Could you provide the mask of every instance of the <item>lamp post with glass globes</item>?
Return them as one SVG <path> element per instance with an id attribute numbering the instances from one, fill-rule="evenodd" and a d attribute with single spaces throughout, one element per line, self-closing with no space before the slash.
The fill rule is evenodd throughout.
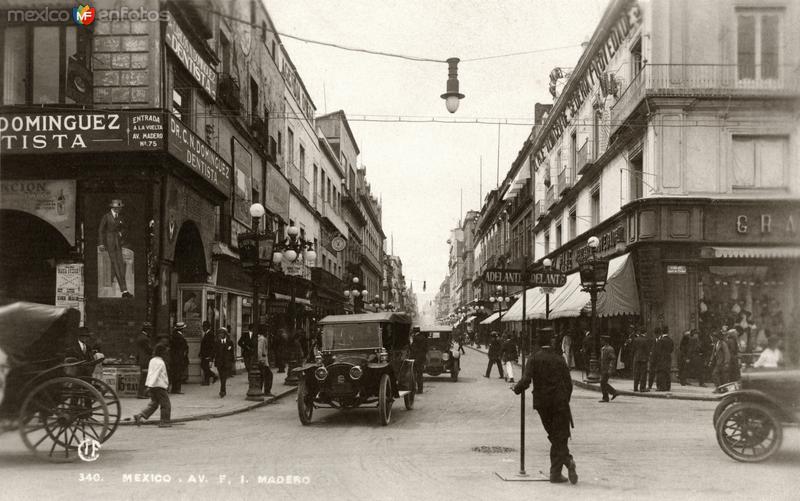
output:
<path id="1" fill-rule="evenodd" d="M 499 307 L 499 313 L 498 320 L 502 321 L 503 303 L 510 303 L 511 299 L 510 297 L 505 296 L 503 286 L 497 285 L 495 289 L 495 294 L 489 297 L 489 301 L 492 303 L 497 303 Z"/>
<path id="2" fill-rule="evenodd" d="M 346 298 L 353 298 L 353 313 L 359 313 L 358 308 L 358 298 L 361 297 L 366 298 L 370 292 L 367 289 L 359 290 L 359 283 L 360 281 L 358 277 L 352 277 L 350 290 L 345 290 L 344 294 Z M 364 300 L 363 298 L 361 301 L 363 306 Z"/>
<path id="3" fill-rule="evenodd" d="M 599 365 L 599 341 L 597 329 L 597 315 L 596 310 L 597 296 L 599 292 L 604 290 L 607 279 L 608 265 L 608 261 L 597 257 L 596 251 L 599 245 L 599 240 L 595 235 L 588 239 L 587 245 L 591 250 L 591 258 L 580 265 L 580 274 L 581 284 L 584 291 L 589 292 L 591 300 L 591 325 L 592 347 L 589 364 L 589 373 L 587 379 L 588 382 L 596 382 L 600 381 Z"/>
<path id="4" fill-rule="evenodd" d="M 262 332 L 263 327 L 260 321 L 259 279 L 269 267 L 273 259 L 274 239 L 269 231 L 259 232 L 260 219 L 265 213 L 264 207 L 259 203 L 253 203 L 249 209 L 252 220 L 252 232 L 239 233 L 237 237 L 242 267 L 250 270 L 252 277 L 253 302 L 251 309 L 251 322 L 255 325 L 257 334 Z M 257 360 L 257 350 L 253 350 L 253 359 L 248 361 L 248 390 L 246 399 L 253 401 L 263 401 L 263 383 Z"/>
<path id="5" fill-rule="evenodd" d="M 301 263 L 313 263 L 317 258 L 313 243 L 300 236 L 300 230 L 295 226 L 289 226 L 286 231 L 286 236 L 282 242 L 276 244 L 273 254 L 273 261 L 277 263 L 283 262 L 288 263 L 289 267 L 287 271 L 290 283 L 290 303 L 289 307 L 291 335 L 293 339 L 296 333 L 296 301 L 295 276 L 302 275 Z M 292 369 L 301 363 L 301 360 L 289 361 L 289 365 L 284 383 L 288 385 L 294 385 L 298 383 L 297 375 L 293 373 Z M 302 348 L 307 351 L 308 346 Z"/>

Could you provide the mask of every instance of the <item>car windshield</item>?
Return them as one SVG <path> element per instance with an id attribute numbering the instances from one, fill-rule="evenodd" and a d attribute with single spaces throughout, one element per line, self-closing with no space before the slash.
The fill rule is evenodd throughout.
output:
<path id="1" fill-rule="evenodd" d="M 378 323 L 357 323 L 353 324 L 333 324 L 324 326 L 322 336 L 322 349 L 327 351 L 331 350 L 364 349 L 380 347 L 381 343 L 380 327 Z"/>

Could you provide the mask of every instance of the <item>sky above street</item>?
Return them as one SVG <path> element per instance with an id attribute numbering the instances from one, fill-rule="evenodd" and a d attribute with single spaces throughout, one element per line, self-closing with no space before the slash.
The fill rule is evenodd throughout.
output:
<path id="1" fill-rule="evenodd" d="M 447 64 L 411 61 L 347 51 L 281 38 L 321 114 L 344 109 L 361 150 L 359 164 L 365 166 L 373 192 L 383 200 L 383 226 L 387 236 L 386 251 L 402 257 L 405 275 L 422 302 L 430 299 L 447 273 L 449 231 L 456 226 L 466 210 L 479 210 L 486 193 L 496 187 L 498 160 L 501 182 L 530 132 L 530 125 L 500 125 L 499 156 L 497 124 L 400 123 L 396 117 L 497 121 L 532 122 L 535 103 L 553 103 L 548 88 L 550 71 L 555 67 L 573 68 L 581 53 L 580 44 L 592 35 L 608 0 L 397 0 L 264 0 L 278 32 L 341 45 L 434 59 L 462 58 L 459 68 L 460 92 L 466 95 L 456 113 L 450 116 L 440 95 L 446 91 Z M 472 61 L 466 59 L 539 50 L 532 54 Z M 365 114 L 388 121 L 361 121 Z M 424 280 L 429 294 L 421 295 Z"/>

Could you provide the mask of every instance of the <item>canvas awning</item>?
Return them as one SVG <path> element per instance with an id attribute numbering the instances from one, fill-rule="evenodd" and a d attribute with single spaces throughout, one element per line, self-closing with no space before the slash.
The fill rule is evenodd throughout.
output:
<path id="1" fill-rule="evenodd" d="M 467 323 L 471 323 L 476 317 L 473 315 L 468 317 L 467 317 L 465 321 Z"/>
<path id="2" fill-rule="evenodd" d="M 526 290 L 525 304 L 526 320 L 540 318 L 544 318 L 545 295 L 541 293 L 541 287 L 531 288 Z M 504 315 L 502 320 L 503 322 L 522 321 L 522 300 L 520 297 L 508 310 Z"/>
<path id="3" fill-rule="evenodd" d="M 628 253 L 614 258 L 609 262 L 608 277 L 605 291 L 599 293 L 597 303 L 597 315 L 601 317 L 630 314 L 638 315 L 640 311 L 637 288 L 634 274 L 633 263 Z M 578 317 L 582 311 L 589 311 L 591 299 L 589 293 L 582 290 L 579 272 L 568 275 L 566 284 L 551 295 L 550 306 L 550 318 Z"/>
<path id="4" fill-rule="evenodd" d="M 500 313 L 498 312 L 494 312 L 488 317 L 479 323 L 482 325 L 488 325 L 492 323 L 497 320 L 500 315 Z"/>
<path id="5" fill-rule="evenodd" d="M 711 247 L 702 249 L 701 254 L 704 256 L 718 258 L 772 258 L 777 259 L 800 258 L 800 247 L 776 247 Z"/>

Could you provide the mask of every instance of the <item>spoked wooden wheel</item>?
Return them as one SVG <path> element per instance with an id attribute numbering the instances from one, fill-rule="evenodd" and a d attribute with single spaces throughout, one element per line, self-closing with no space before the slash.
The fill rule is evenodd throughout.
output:
<path id="1" fill-rule="evenodd" d="M 303 377 L 302 375 L 298 385 L 297 398 L 297 405 L 299 418 L 302 424 L 307 426 L 312 422 L 312 418 L 314 407 L 314 396 L 310 395 L 310 391 L 304 375 Z"/>
<path id="2" fill-rule="evenodd" d="M 416 383 L 415 379 L 412 371 L 410 389 L 409 393 L 405 394 L 404 398 L 404 402 L 406 410 L 412 410 L 414 406 L 415 397 L 416 389 Z"/>
<path id="3" fill-rule="evenodd" d="M 383 374 L 380 380 L 379 387 L 379 423 L 384 426 L 388 425 L 391 419 L 392 406 L 393 400 L 391 386 L 391 382 L 388 374 Z"/>
<path id="4" fill-rule="evenodd" d="M 88 381 L 102 394 L 109 411 L 109 429 L 104 439 L 106 442 L 114 434 L 118 426 L 121 416 L 121 406 L 120 401 L 114 389 L 103 380 L 93 378 Z"/>
<path id="5" fill-rule="evenodd" d="M 736 403 L 726 408 L 722 413 L 716 423 L 716 435 L 719 446 L 729 457 L 742 462 L 757 462 L 765 460 L 779 449 L 782 439 L 782 427 L 774 412 L 767 406 L 755 403 Z"/>
<path id="6" fill-rule="evenodd" d="M 78 446 L 85 440 L 90 439 L 101 443 L 106 439 L 110 429 L 110 415 L 108 406 L 102 394 L 89 382 L 70 377 L 60 377 L 46 381 L 33 389 L 24 400 L 20 413 L 19 429 L 24 443 L 35 454 L 52 461 L 73 461 L 77 456 Z"/>

